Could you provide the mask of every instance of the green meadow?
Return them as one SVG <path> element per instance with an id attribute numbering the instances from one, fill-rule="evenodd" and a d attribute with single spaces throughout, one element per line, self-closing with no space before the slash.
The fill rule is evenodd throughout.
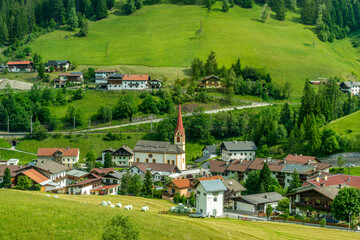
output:
<path id="1" fill-rule="evenodd" d="M 44 194 L 39 192 L 24 192 L 0 189 L 0 211 L 1 215 L 0 222 L 0 236 L 1 240 L 25 239 L 48 240 L 55 239 L 59 240 L 66 239 L 100 239 L 104 228 L 110 223 L 111 218 L 119 214 L 130 217 L 131 221 L 140 232 L 140 239 L 146 240 L 161 239 L 201 239 L 205 240 L 216 239 L 222 239 L 226 240 L 233 239 L 274 239 L 278 240 L 287 239 L 309 239 L 313 240 L 328 239 L 335 239 L 342 240 L 359 238 L 357 233 L 348 232 L 290 224 L 259 222 L 247 222 L 226 218 L 216 219 L 212 218 L 200 219 L 194 219 L 182 214 L 158 214 L 163 210 L 168 210 L 172 205 L 169 201 L 123 196 L 94 196 L 58 195 L 59 198 L 48 197 Z M 125 205 L 129 204 L 133 205 L 133 210 L 127 212 L 123 209 L 104 207 L 99 204 L 104 200 Z M 143 212 L 139 210 L 143 206 L 149 206 L 149 212 Z"/>
<path id="2" fill-rule="evenodd" d="M 351 114 L 335 120 L 335 121 L 330 122 L 327 126 L 327 128 L 332 128 L 337 134 L 346 135 L 355 135 L 360 134 L 360 127 L 359 122 L 360 124 L 360 110 L 356 112 Z"/>
<path id="3" fill-rule="evenodd" d="M 314 36 L 312 27 L 301 24 L 299 13 L 287 12 L 286 20 L 282 22 L 275 20 L 273 13 L 266 24 L 258 21 L 262 7 L 256 6 L 252 9 L 244 9 L 236 6 L 227 13 L 221 12 L 221 2 L 217 2 L 209 13 L 203 5 L 177 5 L 164 2 L 150 6 L 145 6 L 128 17 L 121 12 L 121 4 L 117 3 L 114 11 L 110 13 L 108 18 L 89 24 L 90 33 L 86 38 L 77 38 L 74 33 L 63 29 L 44 35 L 33 41 L 30 45 L 33 51 L 41 54 L 45 60 L 56 59 L 69 59 L 81 65 L 94 65 L 120 67 L 119 65 L 141 65 L 142 73 L 157 72 L 157 70 L 149 71 L 143 66 L 162 68 L 159 74 L 167 75 L 166 72 L 172 73 L 173 77 L 186 75 L 185 68 L 189 68 L 193 57 L 199 57 L 205 61 L 211 50 L 216 52 L 219 65 L 223 64 L 229 68 L 239 56 L 243 66 L 249 65 L 261 68 L 265 67 L 271 74 L 275 82 L 282 84 L 289 80 L 293 85 L 293 96 L 300 97 L 303 87 L 303 81 L 307 78 L 314 79 L 318 77 L 330 77 L 336 75 L 344 78 L 352 71 L 357 73 L 359 69 L 359 64 L 357 60 L 357 53 L 351 44 L 351 37 L 334 43 L 323 43 Z M 196 34 L 200 27 L 201 17 L 203 21 L 203 31 L 200 35 Z M 109 41 L 109 52 L 106 58 L 106 41 Z M 124 71 L 137 72 L 133 67 Z M 68 40 L 64 39 L 66 35 L 70 36 Z"/>

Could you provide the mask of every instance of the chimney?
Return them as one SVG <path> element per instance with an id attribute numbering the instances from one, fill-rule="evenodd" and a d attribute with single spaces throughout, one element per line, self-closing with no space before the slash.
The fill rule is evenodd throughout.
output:
<path id="1" fill-rule="evenodd" d="M 320 181 L 319 177 L 316 177 L 316 182 L 320 183 L 319 182 L 319 179 Z"/>
<path id="2" fill-rule="evenodd" d="M 348 177 L 348 182 L 350 182 L 350 177 Z"/>
<path id="3" fill-rule="evenodd" d="M 230 180 L 229 185 L 232 185 L 234 183 L 231 181 Z"/>
<path id="4" fill-rule="evenodd" d="M 308 160 L 307 165 L 310 165 L 311 164 L 311 160 Z"/>
<path id="5" fill-rule="evenodd" d="M 294 156 L 297 156 L 297 153 L 294 153 Z"/>
<path id="6" fill-rule="evenodd" d="M 325 181 L 329 180 L 327 179 L 327 175 L 325 175 L 324 178 Z"/>
<path id="7" fill-rule="evenodd" d="M 341 184 L 338 185 L 339 189 L 341 189 Z"/>

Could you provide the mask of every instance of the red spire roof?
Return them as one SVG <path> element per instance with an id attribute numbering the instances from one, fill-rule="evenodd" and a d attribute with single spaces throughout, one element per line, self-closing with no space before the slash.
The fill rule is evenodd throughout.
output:
<path id="1" fill-rule="evenodd" d="M 181 107 L 179 103 L 178 115 L 177 124 L 175 131 L 175 134 L 179 131 L 180 134 L 184 136 L 185 136 L 185 133 L 183 125 L 181 111 Z"/>

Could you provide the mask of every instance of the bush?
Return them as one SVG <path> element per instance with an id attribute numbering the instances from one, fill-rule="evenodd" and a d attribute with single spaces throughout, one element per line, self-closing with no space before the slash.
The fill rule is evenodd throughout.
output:
<path id="1" fill-rule="evenodd" d="M 326 222 L 325 218 L 322 218 L 319 223 L 321 227 L 322 227 L 326 226 Z"/>
<path id="2" fill-rule="evenodd" d="M 139 239 L 139 232 L 130 221 L 128 216 L 125 217 L 121 215 L 116 215 L 112 220 L 110 225 L 106 227 L 103 233 L 102 238 L 104 240 L 135 240 Z"/>
<path id="3" fill-rule="evenodd" d="M 109 133 L 103 137 L 103 140 L 106 141 L 111 141 L 120 140 L 122 138 L 120 134 L 117 134 Z"/>

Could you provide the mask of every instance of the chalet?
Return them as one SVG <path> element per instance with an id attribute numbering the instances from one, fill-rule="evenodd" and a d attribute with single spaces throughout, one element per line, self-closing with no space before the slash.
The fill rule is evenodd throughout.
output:
<path id="1" fill-rule="evenodd" d="M 89 172 L 95 175 L 103 177 L 104 176 L 109 173 L 113 173 L 115 172 L 113 168 L 94 168 Z"/>
<path id="2" fill-rule="evenodd" d="M 67 172 L 66 176 L 67 180 L 67 183 L 72 182 L 80 181 L 85 179 L 90 173 L 88 172 L 83 171 L 79 170 L 72 170 L 68 172 Z"/>
<path id="3" fill-rule="evenodd" d="M 66 147 L 68 148 L 39 148 L 37 154 L 38 160 L 51 160 L 64 165 L 70 168 L 74 168 L 75 164 L 79 162 L 80 150 L 77 148 L 72 148 Z"/>
<path id="4" fill-rule="evenodd" d="M 213 158 L 217 156 L 217 147 L 214 143 L 214 145 L 206 145 L 202 150 L 202 156 L 194 161 L 196 162 L 194 163 L 200 163 L 208 159 Z"/>
<path id="5" fill-rule="evenodd" d="M 220 217 L 223 215 L 224 201 L 224 193 L 227 189 L 220 179 L 210 180 L 200 181 L 195 185 L 196 193 L 196 211 L 203 213 L 207 216 Z"/>
<path id="6" fill-rule="evenodd" d="M 198 82 L 198 86 L 201 88 L 223 88 L 224 86 L 221 81 L 219 77 L 217 76 L 208 76 L 202 79 Z"/>
<path id="7" fill-rule="evenodd" d="M 70 61 L 66 60 L 49 60 L 45 66 L 45 70 L 48 72 L 53 71 L 67 71 L 71 65 Z"/>
<path id="8" fill-rule="evenodd" d="M 66 186 L 67 192 L 68 194 L 79 195 L 88 195 L 92 194 L 91 191 L 92 190 L 97 188 L 101 186 L 102 180 L 102 178 L 100 177 L 96 177 L 94 178 L 90 178 L 68 186 Z"/>
<path id="9" fill-rule="evenodd" d="M 183 179 L 174 179 L 169 183 L 166 186 L 167 191 L 165 192 L 163 192 L 162 199 L 172 200 L 175 194 L 179 192 L 180 196 L 184 195 L 188 198 L 191 194 L 193 190 L 193 185 L 191 181 L 187 178 Z"/>
<path id="10" fill-rule="evenodd" d="M 124 172 L 116 172 L 114 173 L 108 173 L 103 176 L 103 183 L 106 185 L 118 185 L 122 182 L 121 181 L 122 176 L 126 173 Z"/>
<path id="11" fill-rule="evenodd" d="M 7 67 L 10 73 L 11 72 L 31 72 L 35 70 L 34 67 L 33 63 L 30 61 L 11 61 L 7 63 Z"/>
<path id="12" fill-rule="evenodd" d="M 66 80 L 62 80 L 58 78 L 53 80 L 54 88 L 65 88 L 66 84 Z"/>
<path id="13" fill-rule="evenodd" d="M 109 185 L 105 186 L 99 186 L 94 188 L 89 192 L 93 195 L 118 195 L 118 193 L 119 185 Z"/>
<path id="14" fill-rule="evenodd" d="M 222 158 L 224 161 L 228 161 L 237 159 L 244 160 L 252 160 L 254 159 L 256 154 L 257 148 L 254 142 L 252 141 L 233 141 L 229 142 L 222 142 L 220 146 Z"/>
<path id="15" fill-rule="evenodd" d="M 345 93 L 350 93 L 348 94 L 353 95 L 358 96 L 360 92 L 360 82 L 352 82 L 346 81 L 348 82 L 341 82 L 339 86 L 341 91 Z"/>
<path id="16" fill-rule="evenodd" d="M 153 178 L 155 182 L 166 180 L 164 178 L 174 173 L 180 173 L 180 171 L 176 165 L 167 164 L 161 163 L 144 163 L 138 162 L 140 163 L 134 163 L 130 169 L 129 168 L 130 173 L 135 174 L 139 174 L 140 176 L 144 176 L 147 170 L 150 170 L 152 174 Z"/>
<path id="17" fill-rule="evenodd" d="M 17 183 L 19 176 L 26 176 L 31 180 L 33 184 L 39 184 L 41 187 L 41 192 L 46 192 L 51 190 L 55 188 L 60 188 L 59 184 L 57 183 L 52 182 L 51 180 L 44 175 L 38 171 L 34 169 L 29 169 L 27 170 L 22 172 L 17 175 L 15 179 L 16 183 Z"/>
<path id="18" fill-rule="evenodd" d="M 3 182 L 4 172 L 6 168 L 9 168 L 11 175 L 11 185 L 15 185 L 15 178 L 18 173 L 19 170 L 26 170 L 27 168 L 26 166 L 16 165 L 0 165 L 0 185 Z"/>
<path id="19" fill-rule="evenodd" d="M 66 177 L 67 167 L 63 166 L 63 165 L 51 160 L 38 160 L 38 161 L 32 168 L 39 172 L 51 180 L 53 183 L 57 183 L 59 186 L 59 188 L 62 188 L 66 186 Z"/>
<path id="20" fill-rule="evenodd" d="M 148 88 L 151 89 L 160 89 L 162 85 L 162 81 L 157 79 L 151 79 L 153 80 L 149 80 L 148 83 Z"/>
<path id="21" fill-rule="evenodd" d="M 234 179 L 222 179 L 223 183 L 228 190 L 233 192 L 234 194 L 234 196 L 241 196 L 241 194 L 242 192 L 247 190 L 244 186 Z"/>
<path id="22" fill-rule="evenodd" d="M 233 202 L 233 210 L 236 211 L 247 214 L 252 215 L 256 215 L 260 213 L 265 213 L 266 211 L 267 205 L 269 204 L 275 209 L 277 206 L 279 201 L 284 198 L 282 195 L 276 192 L 267 192 L 269 193 L 251 194 L 253 195 L 237 196 L 232 198 Z"/>
<path id="23" fill-rule="evenodd" d="M 61 73 L 58 75 L 60 80 L 70 84 L 74 84 L 79 85 L 77 84 L 82 84 L 84 80 L 83 73 L 81 72 L 73 72 L 69 73 Z"/>
<path id="24" fill-rule="evenodd" d="M 115 150 L 111 148 L 109 148 L 103 151 L 102 152 L 101 161 L 99 158 L 99 163 L 100 161 L 103 165 L 105 161 L 105 156 L 108 151 L 111 155 L 112 159 L 112 163 L 116 166 L 127 167 L 131 166 L 134 161 L 134 154 L 131 148 L 130 148 L 126 145 L 124 145 L 119 148 L 120 149 Z"/>
<path id="25" fill-rule="evenodd" d="M 122 86 L 124 90 L 142 90 L 147 89 L 148 85 L 148 81 L 151 80 L 150 76 L 148 75 L 135 75 L 125 74 L 123 77 L 123 82 Z"/>
<path id="26" fill-rule="evenodd" d="M 107 83 L 107 77 L 111 76 L 112 75 L 116 74 L 117 70 L 95 70 L 95 83 L 98 84 L 102 84 Z"/>

